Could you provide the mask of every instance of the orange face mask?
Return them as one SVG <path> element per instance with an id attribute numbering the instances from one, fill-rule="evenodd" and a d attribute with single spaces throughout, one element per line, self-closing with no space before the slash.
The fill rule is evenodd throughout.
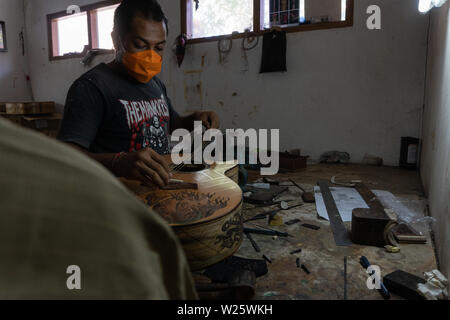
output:
<path id="1" fill-rule="evenodd" d="M 138 81 L 142 83 L 147 83 L 155 76 L 161 72 L 163 58 L 159 54 L 153 50 L 147 50 L 137 53 L 133 53 L 125 52 L 122 57 L 122 63 L 125 67 L 130 75 Z"/>

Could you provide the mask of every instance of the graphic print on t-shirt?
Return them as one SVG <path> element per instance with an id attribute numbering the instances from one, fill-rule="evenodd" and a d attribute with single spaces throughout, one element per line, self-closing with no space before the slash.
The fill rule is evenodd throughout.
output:
<path id="1" fill-rule="evenodd" d="M 170 152 L 169 141 L 169 127 L 170 118 L 169 109 L 163 95 L 162 94 L 161 98 L 149 100 L 135 101 L 119 100 L 125 109 L 127 117 L 127 122 L 131 132 L 130 152 L 137 151 L 149 147 L 160 154 L 165 155 Z"/>

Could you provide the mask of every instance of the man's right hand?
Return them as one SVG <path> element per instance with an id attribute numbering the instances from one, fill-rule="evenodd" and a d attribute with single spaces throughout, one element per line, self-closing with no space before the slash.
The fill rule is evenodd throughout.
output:
<path id="1" fill-rule="evenodd" d="M 169 184 L 170 174 L 169 166 L 165 158 L 150 148 L 148 148 L 135 152 L 121 154 L 113 166 L 113 172 L 119 177 L 123 177 L 132 180 L 139 180 L 147 185 L 152 186 L 156 185 L 160 187 L 166 186 Z"/>

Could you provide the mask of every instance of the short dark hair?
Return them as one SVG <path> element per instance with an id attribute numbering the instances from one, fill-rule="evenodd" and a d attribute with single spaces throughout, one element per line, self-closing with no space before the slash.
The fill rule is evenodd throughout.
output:
<path id="1" fill-rule="evenodd" d="M 130 29 L 131 23 L 134 17 L 139 14 L 152 21 L 159 22 L 164 22 L 168 34 L 168 20 L 165 15 L 160 4 L 159 4 L 157 0 L 122 0 L 122 1 L 118 8 L 116 9 L 114 17 L 114 30 L 116 30 L 120 36 L 125 35 Z"/>

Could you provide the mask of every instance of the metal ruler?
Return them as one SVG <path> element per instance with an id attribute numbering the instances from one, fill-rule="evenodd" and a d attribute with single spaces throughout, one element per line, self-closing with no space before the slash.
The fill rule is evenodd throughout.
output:
<path id="1" fill-rule="evenodd" d="M 327 211 L 329 217 L 330 225 L 332 230 L 336 245 L 339 246 L 349 246 L 353 244 L 349 236 L 349 234 L 343 222 L 335 202 L 330 190 L 329 185 L 327 181 L 322 180 L 318 182 L 318 186 L 320 187 L 322 195 Z"/>

